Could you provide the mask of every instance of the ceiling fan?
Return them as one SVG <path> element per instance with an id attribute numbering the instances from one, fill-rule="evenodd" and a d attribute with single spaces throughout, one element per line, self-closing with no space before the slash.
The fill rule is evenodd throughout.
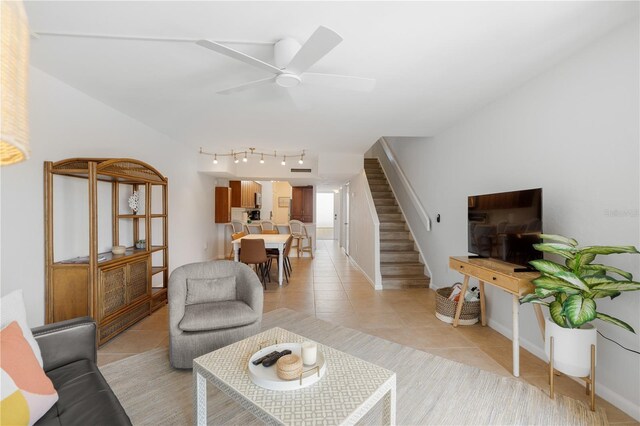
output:
<path id="1" fill-rule="evenodd" d="M 218 94 L 229 94 L 255 88 L 263 85 L 274 84 L 286 88 L 292 88 L 301 84 L 317 85 L 364 92 L 370 92 L 375 86 L 375 79 L 342 75 L 326 74 L 307 72 L 307 70 L 320 60 L 343 40 L 335 31 L 321 25 L 302 46 L 292 38 L 281 39 L 274 44 L 274 59 L 275 65 L 270 64 L 219 43 L 207 40 L 199 40 L 195 44 L 274 74 L 270 77 L 245 83 L 219 91 Z"/>
<path id="2" fill-rule="evenodd" d="M 245 83 L 216 92 L 225 95 L 271 84 L 287 89 L 286 93 L 299 109 L 306 109 L 311 107 L 302 96 L 298 87 L 305 85 L 314 85 L 363 92 L 369 92 L 373 90 L 376 83 L 375 79 L 341 75 L 306 72 L 310 68 L 332 50 L 344 39 L 328 27 L 320 26 L 302 46 L 294 38 L 284 38 L 274 43 L 270 42 L 240 41 L 214 41 L 201 39 L 103 34 L 75 33 L 44 31 L 33 31 L 31 36 L 37 39 L 43 36 L 141 41 L 156 42 L 180 42 L 193 43 L 271 73 L 271 77 Z M 274 46 L 274 65 L 268 63 L 229 47 L 232 44 L 254 44 Z"/>

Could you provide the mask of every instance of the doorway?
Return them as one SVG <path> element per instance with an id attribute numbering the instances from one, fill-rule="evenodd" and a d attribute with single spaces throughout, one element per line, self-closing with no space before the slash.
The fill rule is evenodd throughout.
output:
<path id="1" fill-rule="evenodd" d="M 318 240 L 331 240 L 335 239 L 334 224 L 334 193 L 332 192 L 324 193 L 326 192 L 318 192 L 316 195 L 316 235 Z"/>

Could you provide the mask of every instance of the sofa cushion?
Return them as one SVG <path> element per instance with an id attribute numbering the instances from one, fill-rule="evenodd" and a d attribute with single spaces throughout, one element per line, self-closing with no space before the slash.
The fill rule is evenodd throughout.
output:
<path id="1" fill-rule="evenodd" d="M 34 354 L 17 321 L 13 321 L 0 331 L 0 383 L 2 384 L 0 392 L 0 424 L 13 425 L 32 425 L 46 413 L 58 400 L 58 396 L 51 381 L 46 375 Z"/>
<path id="2" fill-rule="evenodd" d="M 43 361 L 40 348 L 32 334 L 31 330 L 28 326 L 25 305 L 22 290 L 16 290 L 0 298 L 0 328 L 4 328 L 13 321 L 17 321 L 22 331 L 24 338 L 26 339 L 30 346 L 41 367 L 43 366 Z"/>
<path id="3" fill-rule="evenodd" d="M 66 425 L 70 424 L 85 425 L 131 425 L 130 421 L 121 405 L 95 364 L 89 360 L 83 359 L 49 371 L 47 374 L 52 381 L 59 395 L 59 401 L 35 424 L 40 425 Z"/>
<path id="4" fill-rule="evenodd" d="M 255 322 L 260 319 L 260 315 L 244 302 L 240 301 L 222 301 L 220 302 L 214 302 L 189 305 L 185 306 L 185 312 L 183 317 L 179 324 L 181 330 L 189 332 L 208 331 L 237 327 L 247 325 Z"/>
<path id="5" fill-rule="evenodd" d="M 235 300 L 236 298 L 236 276 L 223 277 L 210 279 L 196 278 L 187 278 L 187 286 L 186 305 Z"/>

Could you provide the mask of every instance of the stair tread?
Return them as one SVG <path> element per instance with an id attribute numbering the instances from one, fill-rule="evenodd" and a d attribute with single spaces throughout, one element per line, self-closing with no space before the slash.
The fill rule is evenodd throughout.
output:
<path id="1" fill-rule="evenodd" d="M 422 263 L 414 261 L 409 261 L 411 262 L 400 262 L 400 263 L 404 264 L 401 266 L 425 266 Z M 383 266 L 391 266 L 395 265 L 399 262 L 393 261 L 391 262 L 380 262 L 380 265 Z"/>

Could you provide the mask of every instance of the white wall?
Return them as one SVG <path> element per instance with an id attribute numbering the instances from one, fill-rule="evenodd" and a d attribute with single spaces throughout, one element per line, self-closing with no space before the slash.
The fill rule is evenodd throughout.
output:
<path id="1" fill-rule="evenodd" d="M 29 323 L 33 327 L 44 323 L 44 237 L 43 214 L 43 161 L 49 160 L 56 161 L 71 157 L 131 157 L 147 162 L 169 178 L 169 250 L 170 270 L 186 263 L 212 258 L 215 250 L 213 180 L 210 176 L 197 173 L 197 153 L 123 114 L 91 98 L 32 66 L 30 70 L 30 97 L 31 159 L 26 162 L 0 169 L 1 177 L 1 295 L 16 289 L 23 289 L 26 303 Z M 65 197 L 69 204 L 63 208 L 72 218 L 78 212 L 88 211 L 84 196 Z M 74 253 L 81 242 L 69 227 L 65 235 L 57 235 L 57 240 L 68 238 L 65 245 L 68 253 Z M 80 225 L 80 232 L 88 232 L 86 218 L 81 219 Z M 55 189 L 73 189 L 77 184 L 63 184 Z M 103 247 L 110 243 L 105 240 L 100 242 Z M 57 219 L 65 219 L 58 214 Z"/>
<path id="2" fill-rule="evenodd" d="M 349 255 L 366 276 L 372 285 L 377 289 L 381 289 L 379 237 L 379 220 L 374 207 L 365 173 L 362 171 L 352 179 L 348 185 L 349 209 Z"/>
<path id="3" fill-rule="evenodd" d="M 434 222 L 426 241 L 426 256 L 432 272 L 432 282 L 435 287 L 448 286 L 461 277 L 448 269 L 448 257 L 467 253 L 467 195 L 542 187 L 544 231 L 576 237 L 581 244 L 640 245 L 639 120 L 639 25 L 635 23 L 620 28 L 516 90 L 432 138 L 406 141 L 394 140 L 392 144 L 404 172 L 408 176 L 431 217 L 441 214 L 441 223 Z M 640 364 L 638 356 L 600 338 L 597 371 L 597 393 L 640 420 Z M 640 292 L 624 294 L 614 301 L 598 299 L 598 310 L 622 318 L 640 332 Z M 510 295 L 491 289 L 488 293 L 488 312 L 491 326 L 508 335 L 511 327 Z M 524 346 L 542 355 L 542 342 L 531 306 L 525 305 L 521 310 L 521 331 Z M 638 335 L 596 320 L 600 332 L 624 345 L 638 350 L 640 343 Z M 606 258 L 607 262 L 632 272 L 636 278 L 640 275 L 640 256 L 624 255 Z"/>
<path id="4" fill-rule="evenodd" d="M 334 192 L 326 193 L 320 193 L 316 193 L 316 201 L 315 206 L 316 214 L 316 218 L 315 222 L 317 227 L 328 228 L 333 228 L 334 224 Z"/>
<path id="5" fill-rule="evenodd" d="M 261 209 L 260 216 L 262 220 L 271 220 L 272 216 L 273 208 L 273 183 L 270 181 L 259 181 L 262 187 L 262 204 Z"/>

